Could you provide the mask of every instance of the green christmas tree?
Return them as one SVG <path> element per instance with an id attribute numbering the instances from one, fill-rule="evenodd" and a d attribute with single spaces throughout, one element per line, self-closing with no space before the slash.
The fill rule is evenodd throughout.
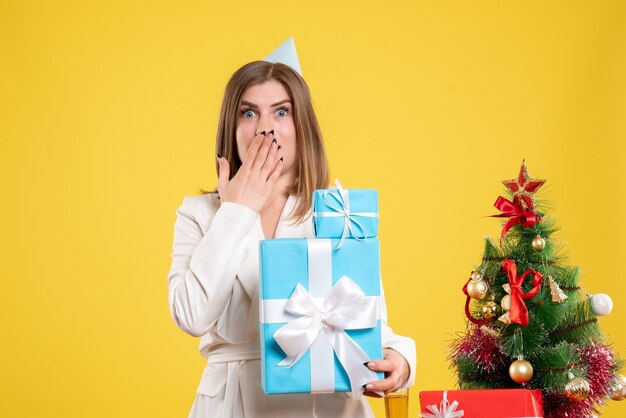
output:
<path id="1" fill-rule="evenodd" d="M 597 318 L 609 313 L 612 307 L 612 300 L 605 294 L 587 295 L 581 291 L 578 267 L 565 264 L 562 248 L 551 238 L 556 229 L 554 221 L 537 206 L 535 194 L 546 180 L 530 178 L 524 161 L 518 178 L 502 181 L 507 188 L 509 198 L 499 197 L 495 205 L 502 213 L 494 216 L 506 218 L 500 241 L 486 240 L 482 261 L 472 273 L 463 290 L 466 296 L 465 312 L 468 320 L 466 332 L 459 335 L 451 344 L 450 359 L 461 389 L 529 388 L 542 390 L 545 418 L 588 417 L 609 399 L 624 400 L 626 383 L 619 373 L 622 362 L 606 343 Z"/>

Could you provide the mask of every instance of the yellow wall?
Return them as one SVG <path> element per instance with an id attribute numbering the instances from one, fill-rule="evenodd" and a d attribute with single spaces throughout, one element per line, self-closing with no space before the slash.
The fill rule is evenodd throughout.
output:
<path id="1" fill-rule="evenodd" d="M 499 234 L 493 203 L 504 187 L 498 181 L 515 176 L 522 158 L 527 159 L 531 175 L 550 179 L 543 196 L 551 198 L 572 262 L 582 267 L 585 290 L 613 295 L 614 313 L 600 321 L 615 349 L 626 355 L 626 338 L 619 325 L 626 303 L 623 238 L 626 234 L 626 145 L 626 3 L 619 1 L 501 1 L 313 2 L 309 7 L 293 1 L 234 2 L 162 1 L 1 1 L 0 6 L 0 176 L 2 231 L 0 235 L 2 295 L 0 413 L 3 417 L 186 417 L 204 364 L 196 350 L 198 341 L 177 330 L 168 313 L 166 284 L 175 212 L 184 196 L 215 185 L 213 140 L 221 95 L 229 75 L 244 62 L 261 58 L 289 36 L 294 36 L 326 140 L 333 173 L 346 187 L 378 189 L 380 194 L 382 259 L 391 326 L 416 340 L 419 362 L 410 417 L 416 417 L 418 390 L 453 388 L 453 379 L 445 359 L 447 343 L 463 326 L 463 282 L 482 257 L 483 236 Z M 611 402 L 603 411 L 606 418 L 626 416 L 626 403 Z M 373 401 L 378 417 L 384 416 L 381 401 Z"/>

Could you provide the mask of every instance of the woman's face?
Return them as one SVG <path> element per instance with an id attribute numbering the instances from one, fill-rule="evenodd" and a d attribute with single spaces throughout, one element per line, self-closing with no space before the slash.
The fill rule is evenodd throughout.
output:
<path id="1" fill-rule="evenodd" d="M 267 135 L 272 129 L 279 147 L 276 158 L 283 158 L 284 165 L 281 175 L 292 171 L 295 165 L 296 149 L 296 133 L 293 116 L 293 104 L 287 92 L 281 83 L 275 80 L 269 80 L 263 83 L 251 86 L 244 93 L 239 104 L 239 113 L 237 119 L 236 139 L 238 152 L 241 162 L 245 159 L 246 153 L 257 132 L 265 131 Z"/>

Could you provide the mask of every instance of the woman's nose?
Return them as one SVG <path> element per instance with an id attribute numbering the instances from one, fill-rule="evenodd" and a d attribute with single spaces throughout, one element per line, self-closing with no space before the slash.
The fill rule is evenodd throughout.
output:
<path id="1" fill-rule="evenodd" d="M 258 120 L 257 131 L 265 131 L 267 135 L 267 133 L 274 129 L 273 121 L 270 115 L 265 114 L 261 116 Z"/>

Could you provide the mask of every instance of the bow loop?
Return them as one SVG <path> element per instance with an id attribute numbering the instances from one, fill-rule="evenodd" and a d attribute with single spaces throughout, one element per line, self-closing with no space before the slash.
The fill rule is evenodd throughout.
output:
<path id="1" fill-rule="evenodd" d="M 299 283 L 286 304 L 285 309 L 289 313 L 300 316 L 312 316 L 319 311 L 319 308 L 309 292 Z"/>
<path id="2" fill-rule="evenodd" d="M 455 400 L 450 404 L 447 398 L 447 391 L 443 391 L 443 398 L 438 407 L 435 405 L 429 405 L 425 408 L 432 413 L 419 413 L 420 417 L 425 418 L 460 418 L 464 416 L 464 411 L 462 410 L 456 411 L 456 409 L 459 405 L 459 402 Z"/>
<path id="3" fill-rule="evenodd" d="M 502 217 L 511 218 L 505 224 L 501 233 L 501 242 L 509 230 L 515 223 L 519 223 L 523 227 L 528 228 L 534 226 L 538 221 L 537 217 L 532 211 L 523 209 L 520 204 L 516 204 L 501 196 L 499 196 L 493 205 L 503 213 L 496 215 L 490 215 L 493 217 Z"/>
<path id="4" fill-rule="evenodd" d="M 336 178 L 335 183 L 337 191 L 335 194 L 327 190 L 324 194 L 324 200 L 328 206 L 339 215 L 344 217 L 344 225 L 341 238 L 337 246 L 337 250 L 342 246 L 349 233 L 356 239 L 359 241 L 365 240 L 365 230 L 363 226 L 356 218 L 356 216 L 372 216 L 372 214 L 364 213 L 352 213 L 350 210 L 350 201 L 348 191 L 343 188 Z M 330 196 L 337 205 L 333 204 L 329 199 Z M 317 214 L 319 217 L 321 214 Z"/>
<path id="5" fill-rule="evenodd" d="M 535 270 L 528 269 L 520 276 L 517 275 L 517 267 L 514 261 L 507 259 L 502 264 L 503 269 L 507 274 L 509 281 L 511 300 L 511 304 L 509 312 L 509 319 L 511 323 L 517 323 L 523 326 L 527 326 L 529 319 L 528 310 L 523 300 L 531 299 L 537 295 L 541 287 L 543 275 Z M 533 287 L 526 293 L 523 292 L 522 285 L 527 276 L 532 275 L 531 286 Z"/>
<path id="6" fill-rule="evenodd" d="M 374 298 L 366 298 L 364 293 L 358 285 L 347 276 L 342 276 L 337 283 L 328 294 L 324 303 L 325 323 L 338 329 L 355 329 L 370 328 L 376 326 L 376 315 L 377 303 Z"/>

